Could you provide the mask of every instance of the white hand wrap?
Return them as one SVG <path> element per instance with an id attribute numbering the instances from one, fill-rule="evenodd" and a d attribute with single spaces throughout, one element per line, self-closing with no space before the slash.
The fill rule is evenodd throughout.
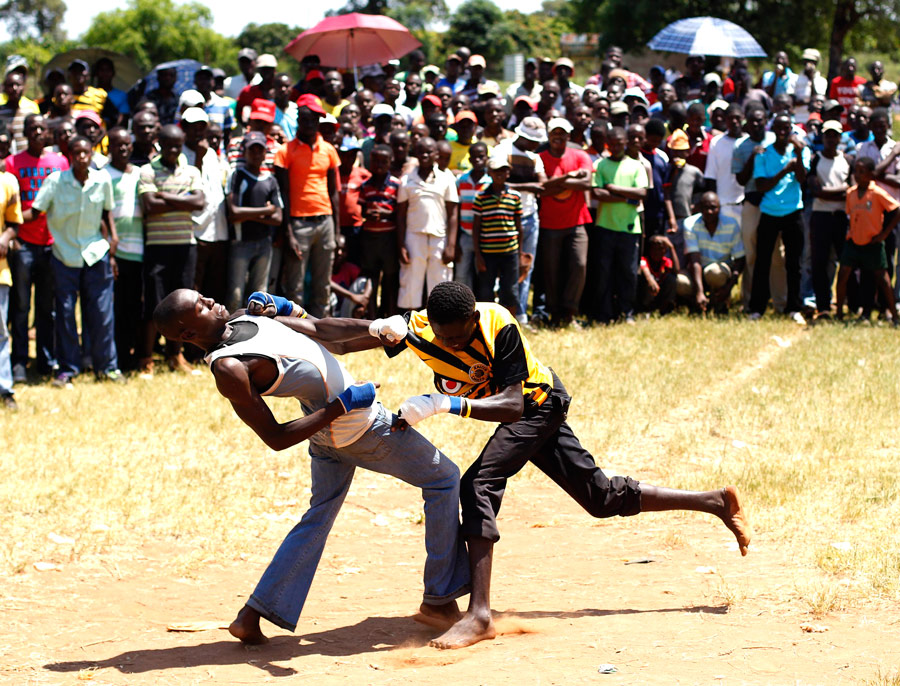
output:
<path id="1" fill-rule="evenodd" d="M 372 321 L 369 326 L 369 334 L 374 337 L 379 338 L 383 336 L 393 343 L 397 343 L 406 337 L 408 330 L 406 320 L 400 315 L 395 315 L 388 318 L 382 318 Z"/>
<path id="2" fill-rule="evenodd" d="M 439 413 L 446 413 L 450 411 L 451 407 L 451 401 L 449 396 L 438 394 L 430 394 L 426 395 L 414 396 L 403 402 L 397 414 L 410 425 L 415 425 L 422 420 Z"/>

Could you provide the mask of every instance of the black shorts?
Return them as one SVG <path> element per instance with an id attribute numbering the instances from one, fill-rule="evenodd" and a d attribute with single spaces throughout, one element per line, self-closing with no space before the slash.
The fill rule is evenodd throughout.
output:
<path id="1" fill-rule="evenodd" d="M 609 479 L 596 464 L 592 455 L 584 449 L 565 420 L 571 399 L 558 377 L 553 373 L 554 387 L 543 405 L 531 407 L 518 422 L 500 425 L 461 480 L 462 532 L 464 536 L 484 538 L 495 542 L 500 539 L 496 523 L 507 479 L 520 471 L 529 460 L 554 481 L 589 513 L 598 518 L 637 515 L 641 510 L 639 483 L 628 477 L 615 476 Z"/>

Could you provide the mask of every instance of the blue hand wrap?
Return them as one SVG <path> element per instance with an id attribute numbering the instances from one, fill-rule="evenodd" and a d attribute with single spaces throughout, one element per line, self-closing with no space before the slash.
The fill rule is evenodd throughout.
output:
<path id="1" fill-rule="evenodd" d="M 462 400 L 459 396 L 448 396 L 450 400 L 450 406 L 449 413 L 456 415 L 461 415 L 463 407 Z"/>
<path id="2" fill-rule="evenodd" d="M 260 291 L 256 291 L 249 296 L 248 301 L 248 307 L 251 302 L 256 302 L 265 307 L 273 304 L 276 309 L 276 316 L 283 316 L 288 317 L 293 314 L 293 302 L 288 299 L 281 296 L 273 295 Z"/>
<path id="3" fill-rule="evenodd" d="M 343 406 L 346 412 L 356 409 L 371 406 L 375 400 L 376 390 L 373 382 L 368 382 L 363 384 L 354 384 L 345 389 L 337 398 Z"/>

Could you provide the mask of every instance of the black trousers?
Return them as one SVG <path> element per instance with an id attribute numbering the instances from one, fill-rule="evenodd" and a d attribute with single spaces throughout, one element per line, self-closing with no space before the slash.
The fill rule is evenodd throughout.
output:
<path id="1" fill-rule="evenodd" d="M 757 238 L 757 254 L 753 275 L 750 302 L 750 311 L 761 314 L 765 312 L 770 297 L 769 284 L 771 261 L 777 238 L 780 232 L 785 250 L 785 265 L 787 280 L 787 298 L 785 313 L 798 312 L 803 308 L 800 296 L 800 267 L 803 245 L 803 237 L 801 213 L 799 210 L 784 216 L 775 216 L 762 213 L 760 219 Z"/>
<path id="2" fill-rule="evenodd" d="M 495 542 L 500 538 L 496 522 L 507 480 L 523 468 L 530 461 L 555 482 L 592 516 L 600 518 L 636 515 L 641 509 L 639 484 L 630 478 L 615 476 L 610 480 L 596 464 L 592 455 L 584 449 L 565 420 L 571 399 L 559 378 L 554 374 L 554 388 L 543 404 L 527 411 L 519 421 L 499 426 L 476 460 L 461 479 L 462 532 L 465 537 L 479 537 Z"/>
<path id="3" fill-rule="evenodd" d="M 141 262 L 121 258 L 117 260 L 119 273 L 114 285 L 114 307 L 115 339 L 119 368 L 126 371 L 136 368 L 139 358 L 148 356 L 149 352 L 144 351 L 145 346 L 142 326 L 143 318 L 143 295 L 144 289 L 143 266 Z"/>
<path id="4" fill-rule="evenodd" d="M 848 227 L 848 217 L 844 211 L 830 212 L 813 211 L 811 215 L 810 224 L 811 258 L 811 267 L 813 284 L 818 312 L 829 312 L 831 304 L 831 294 L 832 278 L 829 278 L 829 268 L 841 254 Z M 832 259 L 832 250 L 835 257 Z"/>

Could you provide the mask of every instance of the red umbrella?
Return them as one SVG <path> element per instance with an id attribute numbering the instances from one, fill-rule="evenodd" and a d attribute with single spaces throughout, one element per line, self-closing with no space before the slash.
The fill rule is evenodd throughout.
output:
<path id="1" fill-rule="evenodd" d="M 421 43 L 400 23 L 386 16 L 357 13 L 351 13 L 327 18 L 299 35 L 286 46 L 285 52 L 299 60 L 309 54 L 319 55 L 321 64 L 341 68 L 356 68 L 357 64 L 382 64 L 392 59 L 399 58 L 420 47 Z"/>

